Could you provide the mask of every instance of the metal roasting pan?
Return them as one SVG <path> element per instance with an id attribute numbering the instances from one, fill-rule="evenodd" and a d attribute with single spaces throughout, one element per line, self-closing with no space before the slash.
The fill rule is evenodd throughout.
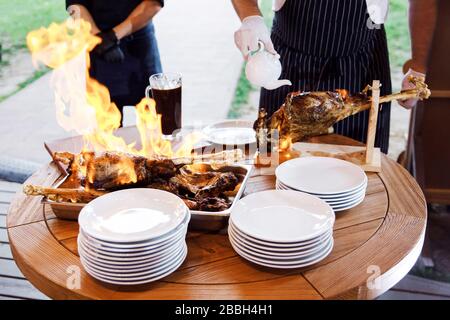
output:
<path id="1" fill-rule="evenodd" d="M 226 210 L 218 212 L 214 212 L 191 210 L 191 219 L 188 227 L 192 230 L 213 231 L 219 231 L 228 226 L 228 219 L 231 212 L 236 203 L 241 197 L 244 191 L 249 178 L 253 169 L 253 165 L 248 165 L 234 164 L 229 166 L 232 172 L 233 167 L 240 171 L 245 168 L 246 173 L 244 178 L 237 193 L 234 197 L 231 206 Z M 42 202 L 44 206 L 50 206 L 53 212 L 57 218 L 68 220 L 77 220 L 81 210 L 87 203 L 56 202 L 43 198 Z M 57 188 L 61 186 L 65 180 L 65 176 L 57 180 L 56 180 L 52 187 Z"/>

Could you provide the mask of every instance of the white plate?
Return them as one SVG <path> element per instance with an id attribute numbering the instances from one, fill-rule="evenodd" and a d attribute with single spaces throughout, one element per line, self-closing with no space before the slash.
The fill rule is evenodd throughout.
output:
<path id="1" fill-rule="evenodd" d="M 335 219 L 335 215 L 331 207 L 324 201 L 314 196 L 296 191 L 286 190 L 269 190 L 251 194 L 239 200 L 230 215 L 230 219 L 236 228 L 253 237 L 264 241 L 285 243 L 288 242 L 298 242 L 312 239 L 322 234 L 333 227 Z"/>
<path id="2" fill-rule="evenodd" d="M 131 269 L 143 267 L 152 263 L 162 261 L 169 258 L 175 252 L 186 243 L 184 242 L 180 242 L 167 252 L 163 254 L 152 257 L 150 257 L 140 260 L 127 261 L 121 260 L 109 260 L 103 259 L 90 255 L 86 248 L 81 244 L 79 247 L 79 254 L 94 264 L 108 268 L 125 269 Z"/>
<path id="3" fill-rule="evenodd" d="M 177 236 L 171 239 L 166 242 L 151 246 L 136 249 L 123 250 L 125 249 L 114 249 L 112 250 L 108 248 L 106 251 L 104 248 L 99 247 L 97 243 L 91 242 L 80 231 L 79 236 L 81 236 L 84 244 L 89 247 L 90 250 L 98 254 L 102 254 L 107 256 L 116 257 L 138 257 L 146 255 L 150 252 L 155 252 L 160 251 L 172 246 L 176 242 L 180 240 L 185 238 L 186 234 L 186 231 L 177 233 Z"/>
<path id="4" fill-rule="evenodd" d="M 183 221 L 187 215 L 188 209 L 184 202 L 177 196 L 169 192 L 155 189 L 145 188 L 138 188 L 136 189 L 127 189 L 108 193 L 95 199 L 84 206 L 80 213 L 78 220 L 81 229 L 93 238 L 106 241 L 125 243 L 136 242 L 154 239 L 168 234 L 174 231 Z"/>
<path id="5" fill-rule="evenodd" d="M 356 200 L 362 198 L 360 197 L 365 197 L 365 192 L 361 192 L 359 193 L 354 195 L 354 196 L 347 198 L 338 200 L 334 200 L 330 201 L 326 199 L 322 199 L 325 201 L 333 207 L 336 206 L 341 206 L 355 201 Z"/>
<path id="6" fill-rule="evenodd" d="M 328 251 L 332 243 L 333 239 L 334 238 L 330 238 L 324 247 L 319 251 L 309 255 L 303 257 L 295 258 L 284 258 L 269 256 L 263 257 L 259 257 L 254 254 L 253 251 L 249 250 L 235 242 L 233 238 L 230 238 L 230 242 L 232 246 L 236 248 L 241 252 L 238 253 L 243 253 L 247 255 L 253 259 L 253 260 L 265 263 L 269 263 L 279 265 L 290 265 L 309 262 L 314 260 L 323 255 L 324 252 Z"/>
<path id="7" fill-rule="evenodd" d="M 239 120 L 229 120 L 221 122 L 208 126 L 203 129 L 203 133 L 205 134 L 207 140 L 215 144 L 224 145 L 242 145 L 254 143 L 256 142 L 255 132 L 253 128 L 253 121 Z"/>
<path id="8" fill-rule="evenodd" d="M 367 182 L 367 177 L 363 170 L 358 166 L 352 163 L 339 159 L 323 157 L 302 157 L 286 161 L 276 168 L 276 177 L 285 185 L 294 189 L 309 193 L 313 193 L 317 195 L 325 195 L 341 193 L 347 193 L 359 188 Z"/>
<path id="9" fill-rule="evenodd" d="M 349 206 L 343 207 L 337 207 L 335 211 L 338 212 L 345 211 L 343 210 L 348 210 L 357 206 L 363 202 L 365 198 L 366 197 L 362 197 L 360 200 L 348 205 Z"/>
<path id="10" fill-rule="evenodd" d="M 326 238 L 333 232 L 331 228 L 322 234 L 312 239 L 306 241 L 289 243 L 270 242 L 257 239 L 246 234 L 241 231 L 235 227 L 230 219 L 229 222 L 229 228 L 231 227 L 233 230 L 239 237 L 252 245 L 265 250 L 274 251 L 292 252 L 307 249 L 313 247 Z"/>
<path id="11" fill-rule="evenodd" d="M 150 258 L 155 259 L 162 257 L 174 250 L 174 248 L 185 242 L 184 238 L 181 238 L 173 242 L 168 246 L 161 249 L 153 250 L 148 251 L 138 256 L 132 256 L 121 254 L 117 254 L 114 256 L 109 255 L 94 250 L 85 242 L 84 242 L 83 238 L 79 236 L 78 241 L 78 245 L 81 246 L 85 253 L 91 257 L 96 260 L 114 263 L 119 262 L 129 262 L 148 261 Z"/>
<path id="12" fill-rule="evenodd" d="M 326 251 L 324 251 L 322 255 L 318 256 L 315 260 L 313 260 L 305 262 L 300 262 L 296 264 L 289 264 L 289 265 L 270 262 L 264 262 L 259 259 L 255 259 L 255 258 L 242 252 L 238 247 L 233 247 L 236 252 L 243 258 L 247 260 L 256 264 L 272 268 L 287 269 L 299 268 L 309 266 L 315 264 L 319 262 L 328 256 L 331 252 L 333 248 L 334 241 L 332 239 L 331 242 L 329 246 Z"/>
<path id="13" fill-rule="evenodd" d="M 177 270 L 181 266 L 185 259 L 187 255 L 187 247 L 183 254 L 179 260 L 174 262 L 172 265 L 168 266 L 166 270 L 162 271 L 158 274 L 153 274 L 152 276 L 139 278 L 139 280 L 135 280 L 131 281 L 127 279 L 119 278 L 119 280 L 116 280 L 109 277 L 102 276 L 95 272 L 84 266 L 87 273 L 98 280 L 102 281 L 106 283 L 125 286 L 130 285 L 138 285 L 156 281 L 169 275 Z"/>
<path id="14" fill-rule="evenodd" d="M 252 245 L 248 242 L 236 235 L 233 229 L 229 227 L 228 232 L 229 237 L 233 239 L 238 245 L 250 251 L 254 256 L 264 258 L 268 257 L 272 257 L 276 259 L 296 259 L 306 257 L 306 256 L 315 254 L 317 252 L 322 251 L 329 241 L 331 237 L 331 234 L 321 242 L 312 247 L 305 250 L 300 250 L 292 252 L 276 252 L 257 248 Z"/>
<path id="15" fill-rule="evenodd" d="M 188 226 L 191 216 L 189 211 L 184 221 L 172 232 L 163 236 L 155 238 L 150 240 L 137 242 L 121 243 L 110 242 L 93 238 L 87 234 L 80 228 L 78 233 L 82 233 L 84 238 L 93 246 L 102 250 L 108 251 L 119 252 L 128 252 L 141 251 L 147 249 L 163 246 L 167 243 L 178 237 L 182 234 L 186 235 Z"/>
<path id="16" fill-rule="evenodd" d="M 80 256 L 84 263 L 88 265 L 91 269 L 103 275 L 108 276 L 115 276 L 119 275 L 127 276 L 144 273 L 155 273 L 171 263 L 181 255 L 182 251 L 184 251 L 186 244 L 182 244 L 171 254 L 167 256 L 163 259 L 159 259 L 150 263 L 143 264 L 132 268 L 125 268 L 108 265 L 99 264 L 92 261 L 86 256 Z"/>
<path id="17" fill-rule="evenodd" d="M 344 193 L 325 195 L 317 194 L 306 192 L 312 195 L 314 195 L 326 201 L 330 200 L 332 201 L 351 197 L 361 192 L 365 192 L 367 187 L 367 182 L 360 187 L 350 192 Z M 281 181 L 277 180 L 276 185 L 277 189 L 286 190 L 293 190 L 303 192 L 303 191 L 291 188 L 283 184 Z"/>

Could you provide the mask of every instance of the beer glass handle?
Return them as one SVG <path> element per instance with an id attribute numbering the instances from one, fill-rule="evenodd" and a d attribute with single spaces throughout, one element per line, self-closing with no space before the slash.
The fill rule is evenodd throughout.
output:
<path id="1" fill-rule="evenodd" d="M 151 86 L 147 86 L 145 90 L 145 95 L 148 100 L 150 98 L 150 94 Z"/>

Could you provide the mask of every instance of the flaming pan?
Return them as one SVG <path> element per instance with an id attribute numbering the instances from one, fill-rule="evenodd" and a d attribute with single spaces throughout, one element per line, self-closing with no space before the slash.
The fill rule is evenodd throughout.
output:
<path id="1" fill-rule="evenodd" d="M 227 208 L 214 207 L 214 203 L 207 204 L 201 209 L 191 208 L 191 217 L 190 228 L 198 230 L 215 231 L 223 229 L 227 224 L 230 213 L 237 201 L 242 195 L 252 171 L 252 166 L 235 164 L 219 165 L 213 163 L 201 162 L 183 165 L 180 171 L 185 174 L 191 174 L 193 178 L 199 173 L 224 173 L 234 175 L 238 180 L 233 190 L 225 191 L 221 196 L 226 195 L 228 202 Z M 61 201 L 60 195 L 71 190 L 79 190 L 80 185 L 73 179 L 73 175 L 61 175 L 50 188 L 46 188 L 35 186 L 25 186 L 26 193 L 37 195 L 44 195 L 42 202 L 45 206 L 50 206 L 55 215 L 60 219 L 77 220 L 79 214 L 82 208 L 86 205 L 88 201 L 81 202 Z M 161 189 L 165 189 L 170 181 L 171 183 L 174 179 L 173 177 L 166 182 L 162 181 L 158 184 L 151 184 L 145 187 L 153 187 Z M 190 200 L 184 198 L 189 208 L 191 205 Z M 187 183 L 183 178 L 180 184 Z M 182 185 L 182 188 L 186 187 Z"/>

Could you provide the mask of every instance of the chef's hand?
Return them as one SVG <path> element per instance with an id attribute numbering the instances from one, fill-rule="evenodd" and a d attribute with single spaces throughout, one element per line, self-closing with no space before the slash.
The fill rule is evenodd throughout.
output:
<path id="1" fill-rule="evenodd" d="M 425 74 L 416 71 L 412 69 L 409 69 L 409 70 L 405 75 L 402 82 L 402 91 L 415 88 L 415 86 L 411 83 L 408 81 L 409 76 L 421 77 L 425 78 Z M 401 100 L 397 102 L 406 109 L 410 109 L 414 107 L 417 103 L 418 99 L 410 99 L 406 100 Z"/>
<path id="2" fill-rule="evenodd" d="M 124 61 L 124 55 L 122 51 L 119 46 L 119 41 L 114 31 L 112 29 L 107 31 L 103 31 L 97 34 L 102 40 L 102 42 L 96 46 L 93 52 L 104 59 L 105 61 L 109 62 L 113 62 L 115 63 Z"/>
<path id="3" fill-rule="evenodd" d="M 275 50 L 272 42 L 270 38 L 270 33 L 266 25 L 262 16 L 249 16 L 243 19 L 241 27 L 235 32 L 234 36 L 236 45 L 240 50 L 246 60 L 250 52 L 258 50 L 259 46 L 258 41 L 261 41 L 264 45 L 267 51 L 273 54 L 278 54 Z"/>

